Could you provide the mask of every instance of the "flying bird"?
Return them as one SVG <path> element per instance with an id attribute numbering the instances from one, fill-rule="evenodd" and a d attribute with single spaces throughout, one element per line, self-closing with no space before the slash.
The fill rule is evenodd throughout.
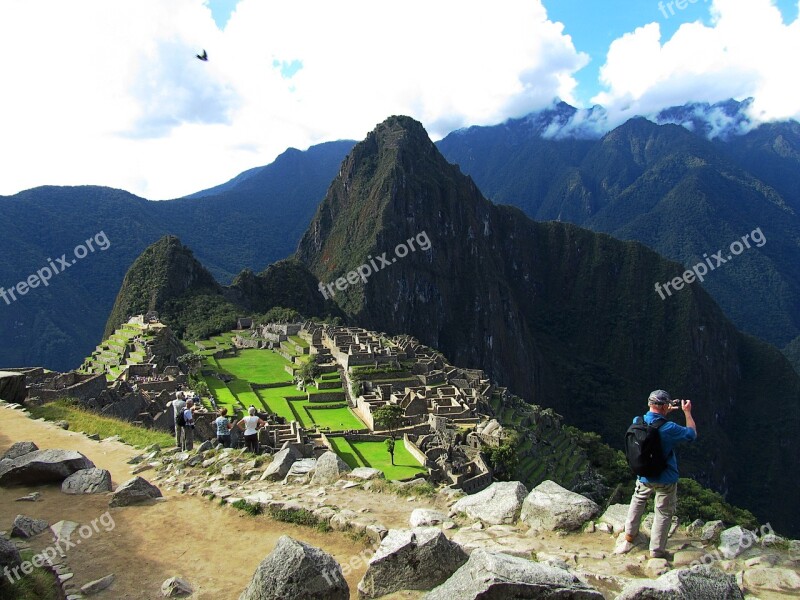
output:
<path id="1" fill-rule="evenodd" d="M 208 61 L 208 56 L 206 51 L 204 49 L 201 56 L 201 54 L 197 54 L 196 57 L 198 59 L 202 61 Z"/>

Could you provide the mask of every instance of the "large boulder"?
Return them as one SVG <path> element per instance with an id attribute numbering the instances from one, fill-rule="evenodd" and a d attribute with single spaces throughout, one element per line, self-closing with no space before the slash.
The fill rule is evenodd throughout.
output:
<path id="1" fill-rule="evenodd" d="M 13 536 L 26 539 L 32 538 L 45 530 L 49 527 L 49 523 L 47 521 L 22 515 L 17 515 L 12 525 L 11 534 Z"/>
<path id="2" fill-rule="evenodd" d="M 282 480 L 288 473 L 293 463 L 303 457 L 301 453 L 295 446 L 290 446 L 275 454 L 272 461 L 265 470 L 261 477 L 261 480 L 278 481 Z"/>
<path id="3" fill-rule="evenodd" d="M 559 530 L 570 531 L 580 529 L 585 522 L 593 517 L 599 512 L 600 508 L 595 502 L 579 494 L 569 491 L 551 480 L 546 480 L 534 488 L 524 501 L 521 512 L 521 520 L 527 524 L 533 529 L 550 531 Z"/>
<path id="4" fill-rule="evenodd" d="M 743 574 L 743 585 L 750 592 L 757 594 L 761 591 L 782 592 L 796 594 L 800 589 L 800 575 L 795 569 L 783 568 L 757 567 L 759 568 L 746 569 Z"/>
<path id="5" fill-rule="evenodd" d="M 609 525 L 613 533 L 617 533 L 624 531 L 629 505 L 627 504 L 615 504 L 608 507 L 601 517 L 598 520 L 599 523 L 605 523 Z"/>
<path id="6" fill-rule="evenodd" d="M 4 537 L 0 535 L 0 571 L 5 567 L 12 568 L 21 564 L 22 560 L 19 550 L 15 544 Z"/>
<path id="7" fill-rule="evenodd" d="M 450 510 L 451 514 L 465 512 L 469 518 L 477 519 L 490 524 L 510 524 L 517 520 L 524 500 L 527 494 L 527 490 L 521 482 L 495 482 L 481 492 L 462 498 L 452 505 Z"/>
<path id="8" fill-rule="evenodd" d="M 315 458 L 301 458 L 293 463 L 283 481 L 287 483 L 309 483 L 312 474 L 315 470 L 317 461 Z"/>
<path id="9" fill-rule="evenodd" d="M 0 460 L 0 485 L 19 484 L 36 484 L 62 481 L 67 477 L 78 470 L 91 468 L 95 466 L 88 458 L 79 452 L 70 450 L 47 449 L 49 450 L 38 450 L 26 453 L 16 458 Z"/>
<path id="10" fill-rule="evenodd" d="M 62 483 L 61 489 L 63 493 L 70 494 L 90 494 L 108 492 L 112 490 L 112 484 L 111 475 L 108 470 L 97 468 L 90 468 L 77 471 L 65 479 Z"/>
<path id="11" fill-rule="evenodd" d="M 343 576 L 341 567 L 331 556 L 322 550 L 284 535 L 278 541 L 274 549 L 258 566 L 249 585 L 240 596 L 238 600 L 350 600 L 349 587 Z"/>
<path id="12" fill-rule="evenodd" d="M 734 575 L 728 575 L 713 567 L 703 565 L 690 568 L 670 571 L 655 580 L 634 580 L 627 584 L 615 600 L 743 600 L 744 596 L 737 584 Z"/>
<path id="13" fill-rule="evenodd" d="M 375 479 L 384 477 L 383 472 L 378 469 L 367 467 L 357 467 L 351 471 L 348 475 L 350 479 L 367 480 Z"/>
<path id="14" fill-rule="evenodd" d="M 331 451 L 327 451 L 318 458 L 316 462 L 316 466 L 311 481 L 312 485 L 328 485 L 337 481 L 349 473 L 351 469 L 337 454 Z"/>
<path id="15" fill-rule="evenodd" d="M 109 502 L 109 507 L 123 507 L 148 501 L 163 496 L 159 488 L 145 480 L 144 478 L 137 476 L 120 485 L 113 494 Z"/>
<path id="16" fill-rule="evenodd" d="M 375 598 L 401 590 L 424 590 L 431 589 L 444 582 L 468 560 L 467 555 L 459 545 L 447 539 L 439 528 L 427 527 L 408 530 L 390 530 L 369 562 L 367 570 L 358 586 L 359 595 L 364 598 Z"/>
<path id="17" fill-rule="evenodd" d="M 21 441 L 13 444 L 0 458 L 0 460 L 5 459 L 14 459 L 39 449 L 33 441 Z"/>
<path id="18" fill-rule="evenodd" d="M 603 600 L 603 595 L 587 585 L 566 570 L 518 557 L 476 549 L 471 554 L 469 560 L 444 583 L 424 596 L 425 600 L 509 600 L 540 599 Z"/>
<path id="19" fill-rule="evenodd" d="M 736 526 L 725 530 L 720 535 L 720 542 L 718 547 L 723 556 L 727 559 L 732 559 L 737 557 L 744 552 L 757 545 L 757 539 L 754 533 L 739 526 Z"/>

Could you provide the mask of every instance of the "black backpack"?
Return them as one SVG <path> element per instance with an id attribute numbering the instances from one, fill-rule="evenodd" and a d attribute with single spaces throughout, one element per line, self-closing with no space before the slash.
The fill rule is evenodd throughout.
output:
<path id="1" fill-rule="evenodd" d="M 659 430 L 666 420 L 660 419 L 650 426 L 642 419 L 638 419 L 628 429 L 625 436 L 625 452 L 628 464 L 636 475 L 646 477 L 655 477 L 662 473 L 667 467 L 667 459 L 663 452 Z"/>
<path id="2" fill-rule="evenodd" d="M 184 412 L 185 408 L 179 411 L 176 417 L 175 421 L 177 425 L 177 426 L 182 427 L 186 426 L 185 416 Z"/>

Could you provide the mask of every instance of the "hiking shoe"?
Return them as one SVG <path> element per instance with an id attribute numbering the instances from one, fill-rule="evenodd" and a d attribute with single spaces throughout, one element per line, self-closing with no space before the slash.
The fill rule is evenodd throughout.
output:
<path id="1" fill-rule="evenodd" d="M 671 562 L 674 557 L 672 553 L 665 551 L 650 551 L 650 559 L 664 559 Z"/>
<path id="2" fill-rule="evenodd" d="M 634 547 L 634 543 L 632 538 L 626 534 L 621 534 L 613 551 L 614 554 L 625 554 L 630 552 Z"/>

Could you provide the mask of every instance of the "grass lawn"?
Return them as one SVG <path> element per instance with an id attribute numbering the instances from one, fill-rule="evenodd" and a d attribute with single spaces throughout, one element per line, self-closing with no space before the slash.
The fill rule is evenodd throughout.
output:
<path id="1" fill-rule="evenodd" d="M 336 431 L 347 430 L 359 430 L 366 429 L 365 424 L 347 407 L 333 409 L 319 408 L 319 404 L 315 405 L 304 402 L 294 402 L 295 408 L 298 412 L 303 420 L 305 420 L 301 408 L 301 404 L 306 413 L 311 421 L 324 428 L 328 427 L 332 430 Z"/>
<path id="2" fill-rule="evenodd" d="M 253 390 L 248 382 L 239 379 L 235 379 L 227 383 L 227 386 L 232 393 L 236 396 L 244 407 L 255 406 L 257 410 L 264 408 L 266 408 L 260 398 Z"/>
<path id="3" fill-rule="evenodd" d="M 289 382 L 293 379 L 283 368 L 290 363 L 278 354 L 269 350 L 255 349 L 247 349 L 240 351 L 239 356 L 218 359 L 218 363 L 223 370 L 239 379 L 254 383 L 263 384 L 281 382 Z"/>
<path id="4" fill-rule="evenodd" d="M 175 443 L 174 435 L 168 433 L 136 426 L 128 422 L 96 414 L 70 405 L 66 400 L 59 400 L 40 407 L 32 406 L 27 407 L 34 418 L 44 418 L 49 421 L 64 420 L 68 422 L 70 431 L 83 431 L 90 434 L 96 433 L 102 438 L 119 435 L 124 442 L 130 445 L 141 448 L 157 443 L 163 448 L 173 447 Z"/>
<path id="5" fill-rule="evenodd" d="M 216 399 L 218 406 L 227 406 L 230 414 L 232 414 L 237 410 L 242 410 L 236 398 L 224 382 L 212 376 L 206 376 L 204 378 L 210 390 Z"/>
<path id="6" fill-rule="evenodd" d="M 308 342 L 307 342 L 302 338 L 298 335 L 292 335 L 294 336 L 289 336 L 289 339 L 296 343 L 299 347 L 304 348 L 308 348 L 310 347 Z"/>
<path id="7" fill-rule="evenodd" d="M 384 442 L 350 442 L 340 437 L 331 437 L 330 440 L 335 450 L 350 467 L 366 466 L 378 469 L 384 472 L 387 480 L 413 478 L 417 473 L 427 473 L 426 469 L 416 461 L 406 449 L 401 439 L 396 441 L 394 457 L 395 466 L 391 464 L 391 459 Z"/>

